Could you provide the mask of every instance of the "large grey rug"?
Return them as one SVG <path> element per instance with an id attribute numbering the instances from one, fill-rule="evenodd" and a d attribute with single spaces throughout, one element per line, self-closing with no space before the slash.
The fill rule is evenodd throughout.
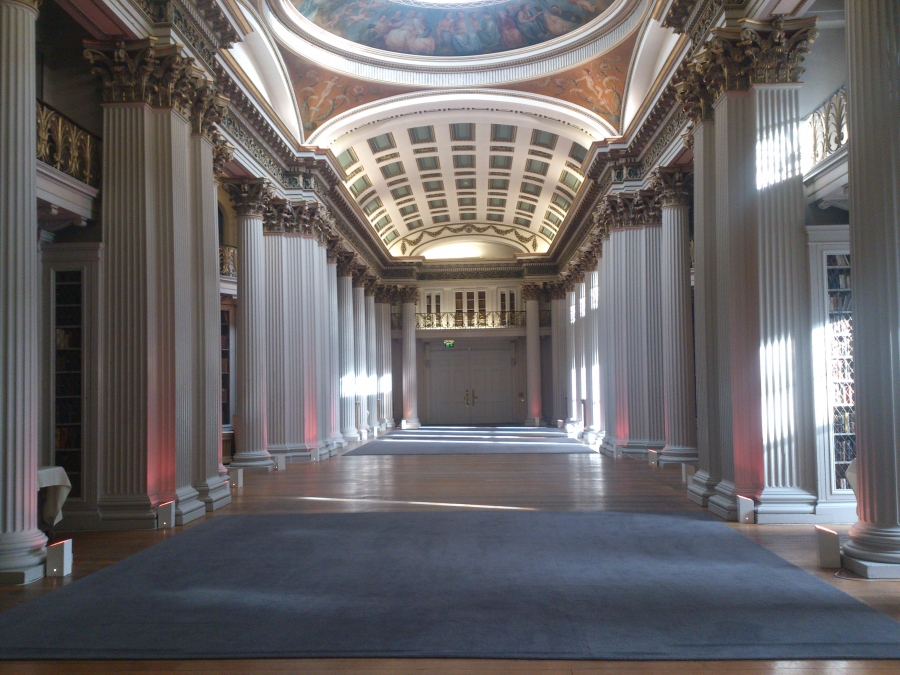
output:
<path id="1" fill-rule="evenodd" d="M 591 512 L 484 512 L 478 511 L 217 517 L 110 567 L 0 615 L 0 655 L 4 658 L 222 658 L 349 656 L 610 659 L 713 659 L 900 658 L 900 625 L 765 550 L 721 523 L 692 516 Z"/>
<path id="2" fill-rule="evenodd" d="M 473 454 L 479 455 L 508 454 L 568 454 L 595 453 L 591 448 L 557 430 L 531 427 L 423 427 L 417 430 L 397 430 L 348 452 L 344 456 L 416 455 Z"/>

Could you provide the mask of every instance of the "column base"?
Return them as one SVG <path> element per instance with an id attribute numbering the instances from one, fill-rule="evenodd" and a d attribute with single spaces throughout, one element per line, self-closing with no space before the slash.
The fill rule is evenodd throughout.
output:
<path id="1" fill-rule="evenodd" d="M 242 468 L 246 470 L 259 470 L 270 471 L 274 469 L 274 461 L 267 449 L 244 452 L 239 452 L 234 455 L 230 464 L 230 468 Z"/>
<path id="2" fill-rule="evenodd" d="M 900 580 L 900 564 L 882 563 L 857 559 L 845 554 L 841 554 L 841 563 L 842 567 L 851 571 L 866 579 Z"/>
<path id="3" fill-rule="evenodd" d="M 193 487 L 181 489 L 186 494 L 179 496 L 176 490 L 176 501 L 175 524 L 180 526 L 203 517 L 206 511 L 205 504 L 198 499 L 199 493 Z"/>
<path id="4" fill-rule="evenodd" d="M 416 418 L 402 420 L 401 425 L 401 429 L 410 429 L 408 430 L 419 429 L 421 426 L 420 421 Z"/>
<path id="5" fill-rule="evenodd" d="M 360 440 L 358 431 L 354 428 L 349 428 L 345 429 L 341 429 L 341 433 L 346 442 L 352 442 Z"/>
<path id="6" fill-rule="evenodd" d="M 347 441 L 344 437 L 340 432 L 336 432 L 330 436 L 330 441 L 335 448 L 339 447 L 343 447 L 347 445 Z"/>
<path id="7" fill-rule="evenodd" d="M 702 471 L 698 471 L 693 477 L 687 489 L 687 495 L 688 499 L 697 504 L 706 507 L 710 498 L 715 494 L 715 485 L 719 482 L 711 478 L 708 472 Z"/>
<path id="8" fill-rule="evenodd" d="M 226 473 L 226 478 L 219 477 L 209 480 L 202 484 L 196 487 L 199 494 L 199 499 L 205 506 L 206 512 L 211 512 L 230 504 L 232 500 L 229 481 Z"/>
<path id="9" fill-rule="evenodd" d="M 40 564 L 34 566 L 17 570 L 8 570 L 0 571 L 0 586 L 17 585 L 24 585 L 32 583 L 46 576 L 46 568 L 45 564 Z"/>
<path id="10" fill-rule="evenodd" d="M 395 422 L 393 418 L 386 418 L 386 428 L 390 429 L 395 428 Z"/>
<path id="11" fill-rule="evenodd" d="M 174 495 L 161 495 L 152 500 L 147 495 L 131 495 L 129 496 L 114 496 L 102 498 L 99 505 L 100 523 L 99 529 L 106 530 L 128 530 L 157 529 L 157 505 L 174 499 Z"/>
<path id="12" fill-rule="evenodd" d="M 709 498 L 707 506 L 710 512 L 727 521 L 737 521 L 737 502 L 734 483 L 730 481 L 722 481 L 716 485 L 714 495 Z"/>
<path id="13" fill-rule="evenodd" d="M 659 461 L 660 466 L 670 466 L 676 464 L 686 463 L 695 464 L 698 462 L 698 453 L 697 448 L 682 446 L 665 445 L 660 452 Z"/>
<path id="14" fill-rule="evenodd" d="M 543 426 L 542 419 L 540 418 L 527 418 L 524 422 L 524 426 L 529 427 L 539 427 Z"/>

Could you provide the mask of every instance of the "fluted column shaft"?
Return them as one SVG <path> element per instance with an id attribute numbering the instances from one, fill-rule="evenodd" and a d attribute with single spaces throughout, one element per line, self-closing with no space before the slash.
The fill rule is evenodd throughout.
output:
<path id="1" fill-rule="evenodd" d="M 715 514 L 730 520 L 736 519 L 736 505 L 734 443 L 739 434 L 746 432 L 750 434 L 745 442 L 761 447 L 761 429 L 735 425 L 734 412 L 744 403 L 754 409 L 740 419 L 759 418 L 759 337 L 758 304 L 754 303 L 749 307 L 736 306 L 735 298 L 748 299 L 748 288 L 757 288 L 757 261 L 755 239 L 746 240 L 751 233 L 756 210 L 755 189 L 755 124 L 753 100 L 749 92 L 735 91 L 725 93 L 715 104 L 716 223 L 721 224 L 716 236 L 717 324 L 718 379 L 720 383 L 718 403 L 719 434 L 716 451 L 720 454 L 722 478 L 715 487 L 716 494 L 709 498 L 708 507 Z M 746 374 L 750 375 L 748 382 L 756 382 L 755 397 L 747 391 L 735 398 L 736 379 Z M 749 353 L 750 345 L 755 345 L 756 355 Z M 743 350 L 735 350 L 743 339 Z M 741 337 L 742 330 L 748 331 L 748 335 Z"/>
<path id="2" fill-rule="evenodd" d="M 567 400 L 567 363 L 566 352 L 567 348 L 566 337 L 566 326 L 568 314 L 565 297 L 551 297 L 551 352 L 552 358 L 551 369 L 553 381 L 553 413 L 554 422 L 567 419 L 568 415 Z"/>
<path id="3" fill-rule="evenodd" d="M 600 417 L 599 366 L 598 316 L 599 312 L 599 275 L 596 269 L 587 273 L 585 282 L 586 292 L 585 341 L 585 360 L 586 382 L 585 396 L 586 400 L 586 416 L 585 425 L 593 431 L 602 429 L 602 421 Z"/>
<path id="4" fill-rule="evenodd" d="M 368 426 L 374 430 L 380 429 L 381 424 L 378 407 L 378 385 L 377 358 L 378 344 L 376 326 L 374 291 L 367 291 L 365 298 L 366 324 L 366 358 Z"/>
<path id="5" fill-rule="evenodd" d="M 585 282 L 581 281 L 575 285 L 575 311 L 574 334 L 575 356 L 575 392 L 577 416 L 583 428 L 587 426 L 585 402 L 586 396 L 586 373 L 585 340 L 586 298 Z"/>
<path id="6" fill-rule="evenodd" d="M 356 387 L 356 401 L 359 413 L 359 417 L 356 423 L 361 435 L 366 435 L 370 429 L 368 408 L 369 396 L 369 378 L 367 362 L 368 347 L 367 342 L 367 332 L 365 288 L 355 283 L 353 290 L 353 305 L 355 341 L 355 352 L 354 356 Z"/>
<path id="7" fill-rule="evenodd" d="M 652 223 L 644 229 L 646 264 L 646 328 L 647 332 L 646 351 L 647 441 L 647 448 L 662 451 L 665 444 L 665 405 L 663 363 L 663 326 L 662 301 L 663 287 L 661 283 L 661 253 L 662 229 L 660 223 Z"/>
<path id="8" fill-rule="evenodd" d="M 331 403 L 329 387 L 330 379 L 330 359 L 329 324 L 327 316 L 328 288 L 326 250 L 321 242 L 316 241 L 313 256 L 315 315 L 316 354 L 317 358 L 315 369 L 317 386 L 317 408 L 318 412 L 317 427 L 319 447 L 324 449 L 320 452 L 320 458 L 327 458 L 332 448 L 330 410 Z"/>
<path id="9" fill-rule="evenodd" d="M 338 301 L 338 289 L 337 262 L 329 256 L 327 260 L 327 311 L 329 354 L 329 384 L 328 389 L 330 437 L 333 443 L 340 445 L 346 445 L 341 432 L 341 405 L 340 384 L 341 380 L 340 357 L 340 323 Z"/>
<path id="10" fill-rule="evenodd" d="M 577 318 L 577 305 L 576 294 L 574 289 L 566 291 L 566 319 L 565 323 L 566 337 L 566 362 L 567 378 L 566 382 L 567 388 L 567 423 L 576 423 L 580 421 L 578 393 L 578 355 L 576 341 L 576 330 L 575 325 Z"/>
<path id="11" fill-rule="evenodd" d="M 300 328 L 294 339 L 299 342 L 302 366 L 300 372 L 302 436 L 304 449 L 310 452 L 310 459 L 317 459 L 321 440 L 319 412 L 319 372 L 321 361 L 318 327 L 318 305 L 320 300 L 316 280 L 316 260 L 320 252 L 317 240 L 309 236 L 298 237 L 301 248 L 301 264 L 294 282 L 300 290 Z"/>
<path id="12" fill-rule="evenodd" d="M 697 470 L 688 488 L 688 498 L 705 507 L 721 477 L 721 458 L 719 450 L 719 420 L 718 345 L 717 333 L 720 325 L 717 319 L 717 275 L 716 164 L 715 127 L 711 120 L 698 122 L 693 131 L 694 157 L 694 326 L 696 362 L 697 438 L 698 460 Z"/>
<path id="13" fill-rule="evenodd" d="M 29 5 L 1 0 L 0 5 L 0 173 L 0 292 L 0 460 L 0 583 L 25 583 L 44 576 L 41 564 L 45 557 L 46 538 L 37 527 L 38 406 L 38 348 L 40 341 L 38 322 L 39 305 L 36 194 L 36 151 L 35 32 L 36 10 Z"/>
<path id="14" fill-rule="evenodd" d="M 385 303 L 383 309 L 382 322 L 383 320 L 384 360 L 384 378 L 382 384 L 384 391 L 384 409 L 385 423 L 387 428 L 395 428 L 395 422 L 393 408 L 393 374 L 392 343 L 391 320 L 391 303 Z"/>
<path id="15" fill-rule="evenodd" d="M 662 292 L 663 368 L 665 419 L 665 445 L 659 458 L 662 463 L 673 463 L 697 460 L 696 430 L 693 329 L 691 311 L 689 218 L 688 194 L 681 194 L 662 205 L 661 251 L 662 257 L 661 272 Z"/>
<path id="16" fill-rule="evenodd" d="M 240 253 L 240 272 L 237 279 L 239 305 L 235 322 L 237 345 L 236 405 L 238 420 L 235 436 L 237 451 L 233 457 L 231 467 L 270 469 L 274 464 L 268 451 L 267 400 L 267 366 L 268 352 L 267 343 L 265 249 L 261 214 L 238 214 L 238 249 Z"/>
<path id="17" fill-rule="evenodd" d="M 600 322 L 601 356 L 601 384 L 604 400 L 604 435 L 602 449 L 608 453 L 614 453 L 616 444 L 617 420 L 616 402 L 617 352 L 617 326 L 618 322 L 616 289 L 618 285 L 616 278 L 617 260 L 619 256 L 616 252 L 618 247 L 616 237 L 612 235 L 604 243 L 603 256 L 600 263 L 600 276 L 601 310 Z"/>
<path id="18" fill-rule="evenodd" d="M 403 402 L 404 408 L 403 412 L 402 429 L 416 429 L 420 427 L 417 404 L 417 377 L 415 328 L 416 324 L 416 307 L 415 302 L 408 302 L 404 301 L 402 305 L 403 355 Z"/>
<path id="19" fill-rule="evenodd" d="M 390 306 L 382 302 L 376 302 L 374 306 L 376 359 L 376 376 L 378 424 L 381 429 L 386 429 L 387 399 L 390 395 L 390 390 L 386 359 L 386 349 L 390 348 L 385 336 L 385 314 L 390 311 Z"/>
<path id="20" fill-rule="evenodd" d="M 897 431 L 900 426 L 900 356 L 900 300 L 897 281 L 900 276 L 900 124 L 900 74 L 896 65 L 900 62 L 900 8 L 894 0 L 872 0 L 847 4 L 847 37 L 850 72 L 849 125 L 850 138 L 851 258 L 853 278 L 854 361 L 856 372 L 856 417 L 859 520 L 850 531 L 851 540 L 843 549 L 853 559 L 900 564 L 900 494 L 898 490 L 900 460 Z"/>
<path id="21" fill-rule="evenodd" d="M 542 426 L 541 375 L 541 366 L 539 320 L 539 299 L 525 299 L 526 323 L 526 383 L 528 412 L 525 422 L 525 426 Z"/>
<path id="22" fill-rule="evenodd" d="M 221 346 L 220 302 L 217 184 L 214 179 L 213 162 L 213 146 L 209 139 L 197 133 L 191 136 L 190 156 L 193 233 L 195 241 L 195 256 L 193 281 L 196 304 L 195 362 L 201 366 L 195 369 L 194 391 L 196 448 L 194 454 L 193 483 L 207 511 L 212 511 L 232 502 L 229 481 L 220 475 L 222 450 Z"/>
<path id="23" fill-rule="evenodd" d="M 353 277 L 349 274 L 337 276 L 338 311 L 339 361 L 340 383 L 339 387 L 340 397 L 340 423 L 342 436 L 348 440 L 359 440 L 359 435 L 355 420 L 356 408 L 355 329 L 354 313 Z"/>

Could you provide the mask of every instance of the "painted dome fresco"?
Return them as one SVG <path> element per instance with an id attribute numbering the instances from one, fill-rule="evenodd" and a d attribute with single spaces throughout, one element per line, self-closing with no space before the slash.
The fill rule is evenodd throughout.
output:
<path id="1" fill-rule="evenodd" d="M 614 0 L 540 0 L 531 2 L 500 0 L 291 0 L 303 17 L 332 34 L 364 46 L 390 52 L 422 56 L 461 57 L 494 54 L 537 45 L 565 35 L 595 20 L 614 4 Z"/>

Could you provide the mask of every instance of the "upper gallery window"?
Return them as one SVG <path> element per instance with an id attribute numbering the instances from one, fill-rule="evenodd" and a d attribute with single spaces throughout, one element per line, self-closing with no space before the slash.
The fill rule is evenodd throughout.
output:
<path id="1" fill-rule="evenodd" d="M 475 141 L 475 123 L 456 123 L 450 125 L 451 141 Z"/>
<path id="2" fill-rule="evenodd" d="M 358 158 L 352 148 L 348 148 L 336 156 L 336 159 L 341 167 L 345 170 L 357 162 Z"/>
<path id="3" fill-rule="evenodd" d="M 517 127 L 512 125 L 492 124 L 491 129 L 491 140 L 497 142 L 506 142 L 511 143 L 515 141 Z"/>
<path id="4" fill-rule="evenodd" d="M 555 148 L 558 139 L 557 135 L 546 131 L 535 129 L 532 134 L 531 144 L 534 145 L 547 148 L 551 150 Z"/>
<path id="5" fill-rule="evenodd" d="M 426 143 L 430 143 L 435 141 L 434 130 L 433 126 L 424 126 L 420 127 L 416 127 L 408 129 L 411 144 Z"/>

